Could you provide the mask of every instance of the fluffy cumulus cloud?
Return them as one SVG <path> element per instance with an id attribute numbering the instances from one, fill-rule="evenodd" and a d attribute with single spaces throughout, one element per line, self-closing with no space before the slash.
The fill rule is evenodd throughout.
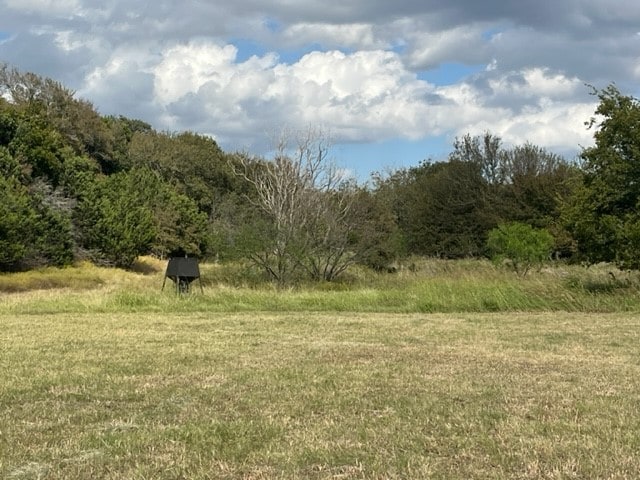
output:
<path id="1" fill-rule="evenodd" d="M 635 0 L 545 0 L 514 2 L 510 0 L 398 0 L 394 2 L 327 0 L 237 0 L 229 3 L 218 0 L 159 0 L 152 2 L 133 0 L 0 0 L 0 61 L 62 81 L 106 114 L 120 114 L 145 120 L 160 129 L 197 131 L 215 136 L 227 148 L 257 148 L 275 127 L 315 124 L 328 127 L 337 142 L 368 142 L 387 139 L 417 139 L 492 131 L 509 143 L 531 142 L 564 152 L 589 143 L 592 132 L 585 131 L 584 122 L 594 113 L 594 100 L 585 84 L 603 87 L 614 81 L 624 91 L 638 96 L 640 77 L 640 4 Z"/>
<path id="2" fill-rule="evenodd" d="M 296 125 L 314 124 L 325 125 L 341 140 L 362 141 L 395 136 L 420 137 L 426 133 L 418 118 L 427 114 L 427 96 L 434 89 L 405 69 L 398 54 L 381 50 L 363 51 L 348 54 L 335 50 L 323 52 L 317 51 L 306 54 L 294 63 L 288 64 L 280 61 L 276 55 L 253 56 L 243 61 L 238 61 L 236 48 L 231 45 L 219 45 L 204 40 L 168 48 L 153 71 L 156 107 L 164 112 L 164 120 L 168 127 L 176 127 L 192 112 L 190 129 L 206 131 L 228 138 L 242 138 L 243 142 L 251 143 L 251 135 L 261 135 L 279 125 Z"/>

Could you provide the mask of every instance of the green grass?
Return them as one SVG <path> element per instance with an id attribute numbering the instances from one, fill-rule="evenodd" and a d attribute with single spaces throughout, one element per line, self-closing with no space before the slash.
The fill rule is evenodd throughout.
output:
<path id="1" fill-rule="evenodd" d="M 232 265 L 202 265 L 202 293 L 198 281 L 194 284 L 190 295 L 177 297 L 170 280 L 162 292 L 164 263 L 147 259 L 137 264 L 137 271 L 127 272 L 84 265 L 74 268 L 54 269 L 18 274 L 0 275 L 0 312 L 19 314 L 109 312 L 240 312 L 291 311 L 421 313 L 551 311 L 606 312 L 627 312 L 640 311 L 640 282 L 637 273 L 620 272 L 605 265 L 586 269 L 582 267 L 560 265 L 531 273 L 525 278 L 518 277 L 512 272 L 483 261 L 423 261 L 396 274 L 377 274 L 363 270 L 355 270 L 338 283 L 312 284 L 282 289 L 263 281 L 244 266 Z"/>
<path id="2" fill-rule="evenodd" d="M 278 290 L 241 265 L 202 265 L 204 293 L 196 283 L 193 294 L 177 296 L 169 284 L 161 293 L 164 263 L 144 258 L 131 273 L 87 265 L 0 276 L 0 479 L 232 479 L 427 478 L 440 479 L 635 478 L 640 470 L 640 292 L 638 276 L 601 266 L 589 268 L 559 266 L 532 273 L 524 279 L 484 261 L 421 261 L 391 276 L 355 269 L 342 282 Z"/>
<path id="3" fill-rule="evenodd" d="M 100 314 L 0 315 L 0 478 L 14 479 L 343 478 L 634 478 L 640 467 L 640 318 L 633 314 L 532 313 L 402 314 L 252 313 L 147 313 Z"/>

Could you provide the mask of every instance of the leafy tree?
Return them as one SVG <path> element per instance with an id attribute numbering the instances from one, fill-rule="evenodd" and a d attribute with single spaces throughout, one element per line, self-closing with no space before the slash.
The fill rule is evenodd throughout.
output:
<path id="1" fill-rule="evenodd" d="M 43 179 L 33 180 L 23 166 L 14 158 L 6 147 L 0 146 L 0 177 L 4 180 L 0 187 L 2 199 L 0 237 L 2 241 L 0 248 L 6 253 L 0 264 L 0 269 L 23 269 L 46 265 L 68 265 L 73 259 L 73 244 L 69 214 L 71 209 L 63 207 L 68 205 L 68 199 L 61 196 L 59 191 L 54 194 L 52 187 Z"/>
<path id="2" fill-rule="evenodd" d="M 392 208 L 402 235 L 406 252 L 410 253 L 451 258 L 485 255 L 487 233 L 498 224 L 517 221 L 553 231 L 558 240 L 558 248 L 565 252 L 571 251 L 571 241 L 559 220 L 561 201 L 570 195 L 579 170 L 558 156 L 530 144 L 507 149 L 502 147 L 501 139 L 487 132 L 482 136 L 465 136 L 456 140 L 448 160 L 443 162 L 425 162 L 417 167 L 395 173 L 388 178 L 377 183 L 376 191 Z"/>
<path id="3" fill-rule="evenodd" d="M 184 251 L 194 254 L 207 254 L 210 247 L 210 221 L 217 218 L 220 205 L 228 204 L 225 196 L 247 190 L 247 184 L 233 174 L 228 155 L 210 138 L 190 133 L 176 134 L 157 133 L 147 123 L 122 117 L 101 117 L 89 102 L 74 98 L 74 93 L 55 81 L 0 64 L 0 171 L 13 187 L 4 188 L 8 204 L 17 207 L 25 200 L 24 224 L 16 223 L 14 216 L 7 216 L 6 228 L 18 232 L 29 230 L 30 245 L 25 250 L 17 243 L 13 263 L 20 266 L 67 263 L 73 250 L 82 256 L 89 252 L 96 261 L 127 267 L 138 254 L 150 252 L 163 257 L 174 251 Z M 35 224 L 26 221 L 35 211 Z"/>
<path id="4" fill-rule="evenodd" d="M 487 185 L 484 196 L 487 209 L 485 215 L 495 223 L 513 221 L 518 221 L 545 228 L 556 222 L 559 217 L 560 200 L 567 197 L 571 191 L 572 180 L 578 173 L 577 168 L 565 161 L 562 157 L 530 143 L 509 148 L 503 148 L 501 139 L 487 132 L 483 135 L 474 137 L 467 135 L 454 141 L 454 149 L 449 158 L 474 164 L 478 166 Z"/>
<path id="5" fill-rule="evenodd" d="M 504 182 L 497 194 L 496 207 L 503 206 L 499 210 L 504 221 L 518 221 L 530 224 L 539 228 L 553 228 L 558 224 L 561 202 L 571 194 L 575 178 L 580 174 L 577 167 L 568 163 L 561 157 L 534 145 L 528 143 L 504 151 Z"/>
<path id="6" fill-rule="evenodd" d="M 487 245 L 497 261 L 508 259 L 516 273 L 524 277 L 533 265 L 541 265 L 548 257 L 553 247 L 554 241 L 553 236 L 547 231 L 543 229 L 536 229 L 526 224 L 514 222 L 507 224 L 503 224 L 490 231 L 488 235 Z"/>
<path id="7" fill-rule="evenodd" d="M 18 182 L 15 178 L 0 176 L 0 271 L 4 271 L 16 269 L 29 253 L 32 241 L 36 237 L 35 233 L 37 221 L 37 214 L 31 204 L 31 199 L 26 188 Z"/>
<path id="8" fill-rule="evenodd" d="M 194 255 L 200 255 L 206 252 L 208 242 L 207 223 L 207 218 L 206 214 L 198 210 L 196 203 L 188 197 L 177 192 L 175 188 L 161 179 L 158 175 L 148 169 L 133 169 L 129 174 L 137 186 L 136 194 L 141 202 L 152 211 L 155 235 L 151 247 L 151 253 L 162 258 L 179 251 Z"/>
<path id="9" fill-rule="evenodd" d="M 0 96 L 6 95 L 14 105 L 31 111 L 30 117 L 36 109 L 40 117 L 44 118 L 49 126 L 56 131 L 66 146 L 70 147 L 75 155 L 87 155 L 99 162 L 104 173 L 113 173 L 120 169 L 114 154 L 114 135 L 90 102 L 74 98 L 75 93 L 50 78 L 44 78 L 32 73 L 23 73 L 5 64 L 0 64 Z"/>
<path id="10" fill-rule="evenodd" d="M 118 171 L 131 169 L 134 166 L 131 157 L 130 152 L 131 144 L 136 134 L 145 135 L 152 135 L 154 132 L 150 124 L 139 120 L 127 118 L 123 116 L 108 116 L 103 118 L 103 122 L 110 131 L 113 138 L 113 166 L 112 171 L 107 173 L 114 173 Z"/>
<path id="11" fill-rule="evenodd" d="M 483 178 L 478 164 L 453 159 L 447 162 L 425 163 L 408 171 L 400 180 L 395 209 L 400 229 L 403 233 L 407 251 L 416 254 L 454 258 L 479 255 L 484 251 L 485 233 L 488 227 L 496 225 L 486 215 L 486 182 Z"/>
<path id="12" fill-rule="evenodd" d="M 56 187 L 60 182 L 60 178 L 66 158 L 72 155 L 72 151 L 65 145 L 61 136 L 48 122 L 46 118 L 41 115 L 37 106 L 32 107 L 21 113 L 14 135 L 8 146 L 12 154 L 21 164 L 30 166 L 31 176 L 35 178 L 39 177 L 45 179 Z"/>
<path id="13" fill-rule="evenodd" d="M 582 184 L 577 187 L 571 200 L 566 203 L 564 210 L 564 219 L 569 230 L 576 238 L 579 255 L 590 262 L 611 261 L 625 268 L 640 268 L 640 103 L 635 97 L 622 95 L 615 86 L 611 85 L 603 90 L 595 92 L 600 100 L 595 116 L 588 125 L 596 128 L 594 135 L 595 145 L 582 151 L 584 174 Z"/>
<path id="14" fill-rule="evenodd" d="M 357 253 L 356 261 L 360 264 L 365 265 L 378 271 L 389 271 L 392 265 L 403 253 L 403 247 L 402 238 L 391 205 L 385 201 L 383 196 L 364 188 L 356 188 L 353 193 L 355 197 L 349 215 L 349 222 L 352 226 L 349 238 L 350 247 Z"/>
<path id="15" fill-rule="evenodd" d="M 29 268 L 47 265 L 63 266 L 72 263 L 74 258 L 74 246 L 71 220 L 72 202 L 58 191 L 52 189 L 50 185 L 43 182 L 37 185 L 39 190 L 31 193 L 33 206 L 37 216 L 37 221 L 35 226 L 31 254 L 24 260 Z"/>
<path id="16" fill-rule="evenodd" d="M 8 146 L 15 135 L 18 124 L 18 115 L 16 107 L 0 96 L 0 146 Z"/>
<path id="17" fill-rule="evenodd" d="M 72 155 L 66 159 L 62 167 L 62 171 L 60 175 L 60 184 L 65 193 L 71 198 L 76 199 L 81 199 L 93 186 L 100 173 L 100 166 L 95 160 L 87 156 L 78 156 Z"/>
<path id="18" fill-rule="evenodd" d="M 149 252 L 156 234 L 153 213 L 139 193 L 136 176 L 123 172 L 98 180 L 79 202 L 75 214 L 76 222 L 80 229 L 82 246 L 88 250 L 94 261 L 114 266 L 129 268 L 138 256 Z"/>
<path id="19" fill-rule="evenodd" d="M 505 170 L 504 153 L 501 139 L 487 131 L 483 136 L 473 136 L 467 134 L 461 138 L 456 138 L 453 144 L 454 151 L 449 155 L 449 159 L 476 165 L 479 169 L 480 174 L 485 181 L 489 184 L 495 185 L 505 183 L 505 178 L 507 174 Z"/>
<path id="20" fill-rule="evenodd" d="M 24 171 L 24 167 L 14 158 L 9 149 L 3 146 L 0 146 L 0 175 L 5 178 L 12 178 L 24 184 L 27 183 L 27 172 Z"/>
<path id="21" fill-rule="evenodd" d="M 241 189 L 241 183 L 230 167 L 230 156 L 224 153 L 213 139 L 187 132 L 176 135 L 138 130 L 133 133 L 129 146 L 129 158 L 133 168 L 147 168 L 157 173 L 164 181 L 173 185 L 177 191 L 195 201 L 199 209 L 211 217 L 215 217 L 217 206 L 226 194 Z"/>

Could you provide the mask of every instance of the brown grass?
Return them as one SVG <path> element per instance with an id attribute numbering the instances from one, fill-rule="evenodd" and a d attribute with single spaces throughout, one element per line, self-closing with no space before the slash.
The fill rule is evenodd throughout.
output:
<path id="1" fill-rule="evenodd" d="M 0 314 L 0 477 L 12 479 L 50 478 L 156 479 L 261 478 L 634 478 L 640 469 L 640 319 L 636 314 L 530 313 L 441 314 L 203 313 L 59 313 L 32 315 Z"/>

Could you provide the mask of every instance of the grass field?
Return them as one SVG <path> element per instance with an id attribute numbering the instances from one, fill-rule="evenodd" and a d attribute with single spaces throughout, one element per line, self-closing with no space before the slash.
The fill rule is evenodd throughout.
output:
<path id="1" fill-rule="evenodd" d="M 279 291 L 206 282 L 205 292 L 182 298 L 159 290 L 157 271 L 126 275 L 102 271 L 66 272 L 95 281 L 84 289 L 41 279 L 63 274 L 55 272 L 0 278 L 0 377 L 0 479 L 110 479 L 431 478 L 438 479 L 531 478 L 637 478 L 640 467 L 640 329 L 635 286 L 607 286 L 606 277 L 560 275 L 555 292 L 549 276 L 509 282 L 504 274 L 487 270 L 484 292 L 480 275 L 467 277 L 441 266 L 432 276 L 393 280 L 407 283 L 396 291 L 384 282 L 325 287 L 326 291 L 297 290 Z M 542 292 L 529 311 L 507 301 L 508 291 Z M 432 313 L 417 310 L 420 294 L 430 298 Z M 454 295 L 458 291 L 459 304 L 436 303 L 439 295 Z M 562 310 L 556 302 L 570 295 L 574 308 Z M 504 296 L 504 304 L 491 304 Z M 34 282 L 43 288 L 32 292 Z"/>

